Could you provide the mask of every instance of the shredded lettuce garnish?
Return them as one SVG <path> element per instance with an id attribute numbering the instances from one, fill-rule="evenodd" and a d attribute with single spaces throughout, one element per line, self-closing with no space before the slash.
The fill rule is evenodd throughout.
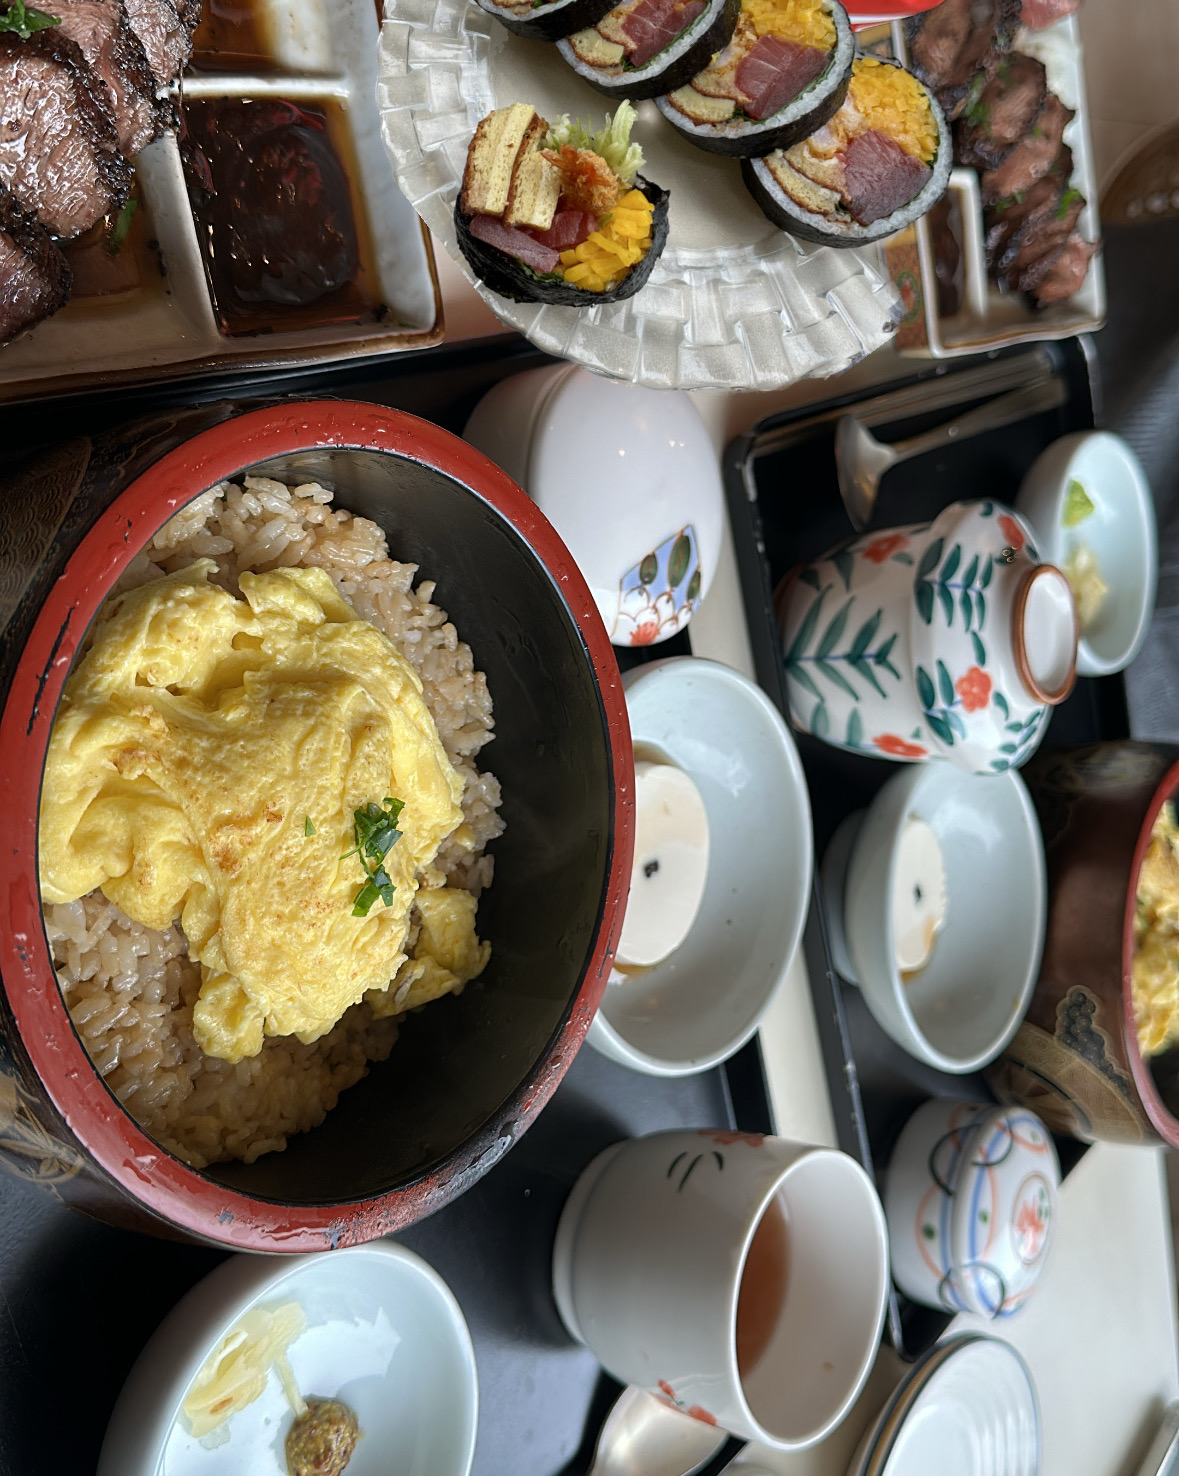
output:
<path id="1" fill-rule="evenodd" d="M 612 119 L 608 119 L 605 127 L 593 133 L 591 121 L 572 120 L 568 114 L 556 117 L 541 147 L 559 149 L 565 146 L 590 149 L 601 156 L 624 185 L 630 186 L 645 163 L 642 147 L 629 141 L 632 127 L 637 116 L 636 110 L 629 101 L 622 100 Z"/>

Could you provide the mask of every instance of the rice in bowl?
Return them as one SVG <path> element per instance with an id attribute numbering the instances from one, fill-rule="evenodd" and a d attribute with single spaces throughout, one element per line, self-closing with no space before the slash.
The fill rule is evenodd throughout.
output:
<path id="1" fill-rule="evenodd" d="M 384 1019 L 365 1000 L 352 1006 L 328 1033 L 307 1046 L 292 1036 L 267 1036 L 259 1054 L 231 1063 L 203 1054 L 193 1035 L 193 1009 L 203 979 L 177 924 L 162 932 L 144 928 L 95 890 L 76 901 L 45 906 L 47 934 L 67 1010 L 93 1062 L 122 1105 L 159 1144 L 196 1168 L 231 1159 L 248 1161 L 284 1147 L 289 1136 L 318 1125 L 343 1091 L 364 1076 L 370 1061 L 385 1060 L 396 1041 L 399 1015 L 428 1001 L 413 983 L 400 986 Z M 433 581 L 412 585 L 418 569 L 390 558 L 384 534 L 376 524 L 332 507 L 332 493 L 314 482 L 290 488 L 272 479 L 246 477 L 240 485 L 225 482 L 204 493 L 171 519 L 127 569 L 111 597 L 207 558 L 216 563 L 213 580 L 237 595 L 239 574 L 300 566 L 322 568 L 357 614 L 389 638 L 416 670 L 446 755 L 463 780 L 461 804 L 467 837 L 445 840 L 435 860 L 447 883 L 478 895 L 492 880 L 492 860 L 484 848 L 501 830 L 498 784 L 493 774 L 478 771 L 474 758 L 494 733 L 487 683 L 443 611 L 432 602 Z M 412 947 L 420 920 L 415 907 L 408 941 Z"/>

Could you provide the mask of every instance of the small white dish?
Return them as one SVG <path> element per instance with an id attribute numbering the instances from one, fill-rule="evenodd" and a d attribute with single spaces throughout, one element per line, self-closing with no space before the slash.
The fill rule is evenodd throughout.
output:
<path id="1" fill-rule="evenodd" d="M 1081 432 L 1058 439 L 1043 452 L 1026 474 L 1015 505 L 1033 526 L 1042 558 L 1064 569 L 1078 547 L 1084 544 L 1096 555 L 1098 571 L 1109 590 L 1090 627 L 1082 626 L 1077 658 L 1078 675 L 1103 676 L 1121 671 L 1135 658 L 1145 638 L 1154 607 L 1158 573 L 1157 529 L 1152 493 L 1141 463 L 1123 439 L 1107 432 Z M 1094 506 L 1091 514 L 1074 527 L 1063 526 L 1069 483 L 1079 481 Z"/>
<path id="2" fill-rule="evenodd" d="M 426 1476 L 468 1476 L 474 1455 L 478 1399 L 474 1351 L 463 1314 L 444 1280 L 418 1255 L 387 1239 L 329 1253 L 289 1258 L 234 1255 L 194 1287 L 169 1314 L 146 1345 L 124 1385 L 107 1430 L 98 1466 L 100 1476 L 287 1476 L 283 1443 L 293 1418 L 276 1371 L 271 1369 L 264 1393 L 201 1442 L 189 1435 L 180 1407 L 210 1352 L 250 1308 L 300 1303 L 307 1327 L 287 1354 L 301 1394 L 342 1399 L 356 1414 L 363 1435 L 348 1465 L 349 1476 L 375 1476 L 390 1469 L 391 1451 L 407 1457 L 404 1469 Z"/>
<path id="3" fill-rule="evenodd" d="M 613 644 L 640 647 L 666 640 L 684 628 L 707 593 L 719 559 L 724 517 L 724 494 L 717 455 L 701 416 L 687 394 L 610 381 L 565 363 L 516 375 L 495 385 L 474 408 L 463 436 L 518 482 L 556 528 L 590 587 Z"/>
<path id="4" fill-rule="evenodd" d="M 1026 1109 L 934 1099 L 921 1105 L 902 1129 L 889 1164 L 885 1197 L 893 1275 L 898 1287 L 913 1300 L 940 1310 L 972 1312 L 987 1318 L 1011 1316 L 1025 1304 L 1041 1274 L 1053 1236 L 1060 1172 L 1051 1138 L 1042 1121 Z"/>
<path id="5" fill-rule="evenodd" d="M 692 658 L 673 658 L 639 667 L 624 677 L 635 754 L 669 761 L 684 770 L 696 784 L 707 811 L 710 839 L 708 878 L 701 907 L 683 944 L 659 964 L 609 985 L 586 1039 L 599 1051 L 626 1066 L 658 1076 L 680 1076 L 713 1068 L 753 1036 L 781 983 L 798 945 L 810 899 L 813 859 L 811 816 L 806 784 L 795 744 L 781 715 L 757 686 L 723 664 Z"/>
<path id="6" fill-rule="evenodd" d="M 970 1333 L 941 1343 L 907 1375 L 874 1428 L 868 1450 L 859 1452 L 847 1476 L 996 1476 L 1036 1476 L 1040 1466 L 1042 1441 L 1038 1399 L 1029 1369 L 1018 1351 L 999 1339 Z"/>
<path id="7" fill-rule="evenodd" d="M 906 766 L 885 783 L 868 809 L 848 817 L 834 834 L 822 861 L 821 879 L 835 963 L 842 976 L 861 987 L 867 1006 L 883 1030 L 908 1053 L 938 1069 L 961 1074 L 977 1070 L 1002 1052 L 1019 1027 L 1036 983 L 1046 927 L 1046 875 L 1042 835 L 1027 788 L 1015 770 L 988 776 L 966 774 L 949 763 Z M 904 977 L 897 965 L 892 903 L 900 842 L 910 816 L 922 820 L 933 830 L 945 865 L 945 918 L 925 965 Z"/>

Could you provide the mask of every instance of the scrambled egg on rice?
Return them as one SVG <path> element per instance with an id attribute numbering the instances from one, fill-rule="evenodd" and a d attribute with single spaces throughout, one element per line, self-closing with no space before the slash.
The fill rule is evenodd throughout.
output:
<path id="1" fill-rule="evenodd" d="M 1154 824 L 1149 846 L 1138 877 L 1135 925 L 1135 951 L 1132 966 L 1132 995 L 1139 1047 L 1144 1056 L 1156 1055 L 1179 1040 L 1179 828 L 1173 803 L 1164 804 Z"/>

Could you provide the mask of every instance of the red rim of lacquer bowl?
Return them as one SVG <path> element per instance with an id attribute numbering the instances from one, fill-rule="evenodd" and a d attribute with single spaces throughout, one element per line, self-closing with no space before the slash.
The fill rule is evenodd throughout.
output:
<path id="1" fill-rule="evenodd" d="M 1136 911 L 1138 878 L 1150 841 L 1154 823 L 1164 803 L 1174 797 L 1179 784 L 1179 761 L 1170 766 L 1156 788 L 1142 824 L 1134 852 L 1128 884 L 1124 918 L 1122 969 L 1123 1026 L 1126 1056 L 1131 1068 L 1132 1077 L 1146 1116 L 1157 1133 L 1170 1147 L 1179 1147 L 1179 1121 L 1166 1106 L 1156 1086 L 1149 1065 L 1139 1049 L 1133 1003 L 1132 964 L 1135 949 L 1134 924 Z"/>
<path id="2" fill-rule="evenodd" d="M 365 1241 L 399 1228 L 448 1201 L 495 1161 L 544 1106 L 580 1046 L 602 996 L 621 924 L 633 848 L 633 762 L 628 717 L 616 662 L 593 597 L 568 550 L 538 509 L 504 472 L 456 436 L 405 412 L 358 402 L 308 400 L 252 411 L 204 431 L 161 458 L 127 487 L 93 525 L 49 592 L 23 652 L 0 721 L 0 800 L 9 842 L 0 855 L 0 973 L 24 1048 L 54 1106 L 96 1165 L 147 1211 L 199 1238 L 238 1249 L 302 1252 Z M 370 1198 L 324 1206 L 281 1205 L 226 1188 L 173 1157 L 142 1131 L 104 1084 L 71 1024 L 56 983 L 44 930 L 36 871 L 37 805 L 47 745 L 61 690 L 79 644 L 113 582 L 165 521 L 202 491 L 272 457 L 317 448 L 382 450 L 428 465 L 471 490 L 509 523 L 543 563 L 590 655 L 602 704 L 615 785 L 612 851 L 594 945 L 580 987 L 545 1054 L 494 1120 L 442 1163 L 407 1185 Z M 507 1139 L 499 1121 L 512 1123 Z"/>

